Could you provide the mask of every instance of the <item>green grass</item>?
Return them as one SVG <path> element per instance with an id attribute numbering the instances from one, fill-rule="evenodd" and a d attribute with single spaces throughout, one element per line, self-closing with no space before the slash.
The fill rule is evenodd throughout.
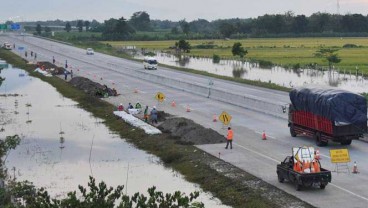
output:
<path id="1" fill-rule="evenodd" d="M 170 167 L 184 175 L 187 180 L 196 183 L 200 184 L 203 189 L 212 193 L 226 204 L 235 207 L 251 207 L 260 208 L 283 207 L 276 205 L 266 198 L 262 197 L 264 191 L 256 189 L 250 185 L 245 185 L 260 180 L 255 177 L 203 152 L 203 151 L 193 146 L 178 144 L 175 139 L 168 134 L 150 136 L 145 134 L 142 130 L 136 129 L 113 116 L 112 111 L 116 108 L 113 105 L 100 99 L 90 96 L 84 92 L 75 88 L 59 78 L 55 77 L 46 77 L 34 72 L 35 65 L 28 65 L 24 60 L 8 51 L 0 49 L 0 57 L 17 67 L 27 70 L 31 76 L 37 77 L 53 86 L 64 96 L 78 102 L 80 107 L 92 113 L 95 117 L 103 119 L 106 126 L 113 132 L 117 134 L 122 138 L 127 138 L 127 140 L 138 148 L 160 157 L 166 166 Z M 237 172 L 231 174 L 243 175 L 240 180 L 234 180 L 219 173 L 210 166 L 210 164 L 222 163 L 222 165 L 229 165 L 232 170 Z M 285 197 L 292 200 L 299 200 L 284 192 Z M 271 187 L 267 183 L 267 187 Z"/>

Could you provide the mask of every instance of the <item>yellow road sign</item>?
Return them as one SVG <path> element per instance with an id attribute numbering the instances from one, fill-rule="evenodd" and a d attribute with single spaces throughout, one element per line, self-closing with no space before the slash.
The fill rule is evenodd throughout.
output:
<path id="1" fill-rule="evenodd" d="M 219 119 L 224 125 L 228 125 L 230 122 L 232 118 L 232 116 L 226 112 L 224 110 L 219 117 Z"/>
<path id="2" fill-rule="evenodd" d="M 160 92 L 158 92 L 155 97 L 159 102 L 163 102 L 165 98 L 165 94 L 164 94 Z"/>
<path id="3" fill-rule="evenodd" d="M 346 163 L 350 162 L 350 158 L 348 149 L 331 149 L 330 152 L 331 162 L 334 163 Z"/>

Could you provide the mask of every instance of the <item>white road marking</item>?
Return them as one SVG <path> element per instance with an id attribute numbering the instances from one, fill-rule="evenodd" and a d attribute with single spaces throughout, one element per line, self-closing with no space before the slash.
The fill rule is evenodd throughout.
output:
<path id="1" fill-rule="evenodd" d="M 360 195 L 356 194 L 353 192 L 341 187 L 336 185 L 332 183 L 329 184 L 339 189 L 348 193 L 364 200 L 368 201 L 368 198 L 364 197 Z"/>
<path id="2" fill-rule="evenodd" d="M 279 161 L 275 159 L 261 153 L 255 151 L 243 146 L 236 143 L 233 144 L 235 145 L 242 148 L 246 150 L 254 153 L 268 159 L 273 161 L 277 163 L 279 163 Z"/>

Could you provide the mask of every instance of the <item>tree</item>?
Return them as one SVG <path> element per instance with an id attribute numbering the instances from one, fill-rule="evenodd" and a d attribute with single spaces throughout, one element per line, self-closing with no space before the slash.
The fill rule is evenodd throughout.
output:
<path id="1" fill-rule="evenodd" d="M 72 31 L 71 30 L 71 26 L 69 22 L 67 22 L 65 26 L 65 30 L 68 32 Z"/>
<path id="2" fill-rule="evenodd" d="M 234 35 L 235 29 L 234 25 L 227 22 L 222 23 L 219 27 L 219 31 L 225 38 L 229 38 L 233 33 Z"/>
<path id="3" fill-rule="evenodd" d="M 45 33 L 50 33 L 51 32 L 51 28 L 47 26 L 44 28 Z"/>
<path id="4" fill-rule="evenodd" d="M 241 43 L 240 42 L 236 42 L 236 44 L 235 42 L 232 48 L 232 52 L 233 56 L 237 56 L 237 54 L 240 58 L 244 58 L 244 56 L 249 52 L 243 48 Z"/>
<path id="5" fill-rule="evenodd" d="M 7 136 L 4 141 L 2 138 L 0 141 L 0 160 L 1 158 L 0 167 L 0 178 L 4 178 L 6 174 L 3 169 L 5 163 L 8 156 L 10 152 L 10 150 L 14 149 L 19 145 L 21 140 L 19 136 L 17 135 L 13 135 L 15 136 Z"/>
<path id="6" fill-rule="evenodd" d="M 335 53 L 339 50 L 337 49 L 322 48 L 317 51 L 316 51 L 315 55 L 316 57 L 320 57 L 325 58 L 328 62 L 329 70 L 331 70 L 332 66 L 333 62 L 334 63 L 338 64 L 337 63 L 341 62 L 341 57 L 340 59 L 337 53 Z"/>
<path id="7" fill-rule="evenodd" d="M 36 29 L 37 34 L 40 35 L 41 35 L 42 29 L 41 25 L 39 24 L 37 24 Z"/>
<path id="8" fill-rule="evenodd" d="M 148 13 L 144 11 L 138 11 L 140 12 L 135 12 L 131 17 L 130 21 L 129 22 L 136 30 L 141 31 L 151 31 L 152 29 L 151 23 L 150 21 L 150 17 Z"/>
<path id="9" fill-rule="evenodd" d="M 86 31 L 88 31 L 90 26 L 90 22 L 88 21 L 84 21 L 84 25 L 86 29 Z"/>
<path id="10" fill-rule="evenodd" d="M 160 192 L 154 187 L 148 189 L 148 197 L 138 192 L 131 196 L 123 194 L 124 186 L 117 186 L 115 189 L 106 185 L 103 181 L 97 184 L 94 178 L 90 176 L 90 180 L 87 189 L 79 184 L 78 188 L 81 193 L 77 195 L 76 191 L 67 193 L 66 198 L 60 200 L 51 198 L 48 193 L 47 190 L 42 188 L 37 190 L 31 183 L 16 183 L 16 188 L 12 190 L 15 196 L 19 199 L 23 199 L 25 202 L 27 207 L 46 207 L 50 208 L 65 207 L 108 208 L 117 207 L 123 208 L 136 207 L 164 207 L 177 208 L 182 207 L 203 208 L 205 204 L 193 201 L 199 196 L 199 192 L 190 193 L 189 196 L 177 190 L 174 194 Z"/>
<path id="11" fill-rule="evenodd" d="M 82 32 L 83 30 L 83 25 L 84 25 L 82 20 L 78 20 L 77 23 L 77 27 L 79 32 Z"/>
<path id="12" fill-rule="evenodd" d="M 125 40 L 129 38 L 135 31 L 127 22 L 124 18 L 125 17 L 121 17 L 120 19 L 109 18 L 111 19 L 105 21 L 104 28 L 102 33 L 102 37 L 106 40 Z"/>
<path id="13" fill-rule="evenodd" d="M 181 28 L 183 33 L 187 35 L 189 34 L 190 30 L 190 26 L 188 22 L 187 23 L 185 19 L 180 21 L 179 20 L 179 24 Z"/>
<path id="14" fill-rule="evenodd" d="M 181 51 L 188 52 L 186 53 L 190 52 L 191 47 L 189 42 L 183 39 L 179 40 L 179 41 L 175 43 L 176 48 L 180 50 Z"/>

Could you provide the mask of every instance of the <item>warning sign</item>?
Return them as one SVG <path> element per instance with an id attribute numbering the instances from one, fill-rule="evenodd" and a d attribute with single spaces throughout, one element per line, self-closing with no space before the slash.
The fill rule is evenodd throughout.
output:
<path id="1" fill-rule="evenodd" d="M 348 149 L 333 149 L 335 150 L 330 150 L 330 155 L 332 164 L 333 163 L 346 163 L 350 162 L 350 158 Z"/>
<path id="2" fill-rule="evenodd" d="M 160 92 L 158 92 L 155 97 L 159 102 L 163 102 L 165 98 L 165 94 L 164 94 Z"/>
<path id="3" fill-rule="evenodd" d="M 232 118 L 232 116 L 226 112 L 224 110 L 219 117 L 219 119 L 224 125 L 228 125 L 230 122 Z"/>

